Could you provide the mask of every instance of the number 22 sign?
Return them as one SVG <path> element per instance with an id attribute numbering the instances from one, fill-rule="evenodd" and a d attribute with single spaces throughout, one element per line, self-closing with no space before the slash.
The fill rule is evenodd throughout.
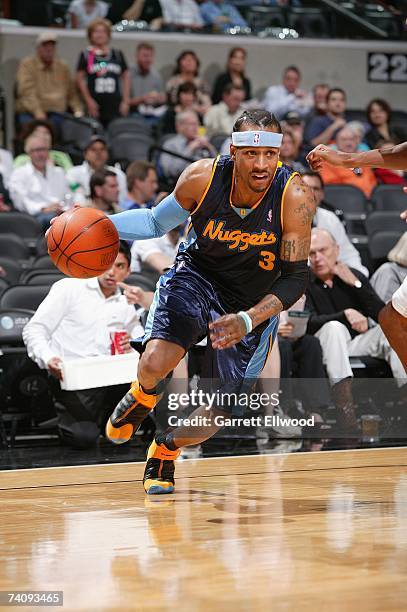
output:
<path id="1" fill-rule="evenodd" d="M 368 54 L 368 81 L 373 82 L 403 83 L 407 83 L 407 54 L 399 53 L 382 53 L 377 52 Z"/>

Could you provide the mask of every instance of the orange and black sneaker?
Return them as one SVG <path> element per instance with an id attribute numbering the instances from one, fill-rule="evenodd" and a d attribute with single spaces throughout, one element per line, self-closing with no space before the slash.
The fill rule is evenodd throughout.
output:
<path id="1" fill-rule="evenodd" d="M 148 414 L 155 406 L 160 399 L 162 395 L 150 394 L 146 394 L 142 389 L 137 379 L 132 385 L 128 393 L 123 397 L 109 418 L 106 425 L 106 437 L 115 444 L 121 444 L 130 440 L 136 432 L 139 426 Z"/>
<path id="2" fill-rule="evenodd" d="M 163 442 L 159 442 L 162 435 L 158 435 L 153 441 L 148 450 L 147 459 L 143 480 L 143 485 L 146 493 L 150 495 L 164 494 L 173 493 L 175 484 L 174 478 L 175 468 L 175 461 L 181 453 L 180 448 L 174 451 L 167 448 Z"/>

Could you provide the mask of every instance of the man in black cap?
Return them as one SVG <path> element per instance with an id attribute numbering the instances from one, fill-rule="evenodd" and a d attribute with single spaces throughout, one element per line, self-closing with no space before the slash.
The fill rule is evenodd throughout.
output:
<path id="1" fill-rule="evenodd" d="M 125 198 L 127 194 L 126 177 L 125 173 L 119 168 L 108 166 L 107 163 L 109 155 L 108 150 L 107 143 L 104 137 L 99 135 L 93 135 L 88 142 L 84 150 L 84 161 L 80 166 L 75 166 L 68 171 L 67 178 L 71 188 L 75 193 L 75 203 L 84 204 L 86 199 L 90 194 L 90 178 L 95 171 L 104 169 L 112 171 L 116 174 L 119 188 L 119 198 Z"/>

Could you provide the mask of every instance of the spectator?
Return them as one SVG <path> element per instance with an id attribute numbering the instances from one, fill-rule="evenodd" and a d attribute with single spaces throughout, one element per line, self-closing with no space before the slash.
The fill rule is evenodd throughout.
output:
<path id="1" fill-rule="evenodd" d="M 373 189 L 377 184 L 377 180 L 373 171 L 371 168 L 364 168 L 355 173 L 352 169 L 346 168 L 335 167 L 328 164 L 324 164 L 320 173 L 325 184 L 334 184 L 351 185 L 356 187 L 363 191 L 366 197 L 369 198 Z M 358 143 L 358 138 L 354 132 L 345 125 L 337 134 L 335 143 L 338 149 L 343 152 L 352 153 L 357 151 Z"/>
<path id="2" fill-rule="evenodd" d="M 318 144 L 330 144 L 336 136 L 337 132 L 346 124 L 345 116 L 346 102 L 346 95 L 343 89 L 337 88 L 333 88 L 329 90 L 327 97 L 327 111 L 325 115 L 320 116 L 316 116 L 308 123 L 305 133 L 305 139 L 314 146 Z"/>
<path id="3" fill-rule="evenodd" d="M 202 123 L 202 116 L 199 112 L 200 106 L 198 100 L 198 93 L 195 84 L 191 82 L 186 82 L 181 84 L 178 88 L 176 105 L 168 107 L 160 122 L 160 131 L 162 134 L 175 133 L 176 130 L 175 125 L 175 118 L 178 113 L 188 110 L 192 110 L 197 113 L 201 125 Z"/>
<path id="4" fill-rule="evenodd" d="M 329 85 L 321 83 L 314 86 L 312 90 L 313 98 L 313 107 L 307 117 L 308 122 L 312 119 L 318 116 L 324 116 L 327 112 L 327 97 L 330 90 Z"/>
<path id="5" fill-rule="evenodd" d="M 4 187 L 7 188 L 9 184 L 9 180 L 13 170 L 13 157 L 11 153 L 6 149 L 0 148 L 0 173 Z"/>
<path id="6" fill-rule="evenodd" d="M 313 192 L 317 209 L 313 221 L 313 226 L 317 228 L 327 230 L 333 237 L 338 246 L 339 250 L 338 258 L 340 262 L 359 271 L 367 277 L 369 276 L 369 271 L 362 263 L 360 255 L 356 248 L 352 244 L 347 234 L 343 225 L 336 214 L 331 210 L 327 209 L 328 205 L 324 202 L 324 183 L 319 173 L 311 171 L 306 171 L 302 176 L 303 181 L 310 189 Z"/>
<path id="7" fill-rule="evenodd" d="M 166 87 L 169 104 L 174 105 L 177 103 L 177 94 L 179 86 L 183 83 L 190 82 L 194 84 L 197 88 L 198 102 L 199 106 L 197 111 L 203 116 L 211 106 L 211 101 L 207 91 L 206 85 L 199 76 L 200 61 L 194 51 L 186 50 L 181 53 L 177 58 L 174 74 L 168 81 Z"/>
<path id="8" fill-rule="evenodd" d="M 99 120 L 106 127 L 111 120 L 121 115 L 126 117 L 129 111 L 130 87 L 130 79 L 126 61 L 121 51 L 110 47 L 111 29 L 110 21 L 102 19 L 96 19 L 86 28 L 90 47 L 80 55 L 77 67 L 77 83 L 86 105 L 88 113 L 92 117 Z"/>
<path id="9" fill-rule="evenodd" d="M 382 168 L 374 168 L 374 173 L 379 183 L 396 185 L 407 186 L 407 173 L 402 170 L 399 170 Z M 379 140 L 377 143 L 377 148 L 383 149 L 387 148 L 391 148 L 397 144 L 393 141 Z"/>
<path id="10" fill-rule="evenodd" d="M 312 273 L 311 281 L 308 287 L 306 308 L 311 312 L 307 332 L 315 334 L 319 338 L 322 348 L 324 363 L 333 388 L 335 402 L 341 413 L 341 423 L 345 426 L 355 426 L 356 422 L 353 405 L 351 387 L 352 370 L 348 358 L 357 355 L 366 355 L 385 359 L 389 364 L 396 379 L 405 381 L 406 374 L 403 366 L 378 325 L 369 329 L 369 317 L 377 322 L 379 312 L 384 305 L 362 273 L 338 262 L 339 248 L 329 231 L 314 228 L 312 232 L 310 253 L 309 257 Z"/>
<path id="11" fill-rule="evenodd" d="M 132 112 L 136 111 L 143 116 L 149 117 L 155 116 L 157 107 L 164 105 L 166 101 L 166 96 L 163 83 L 161 77 L 157 71 L 153 68 L 155 53 L 154 47 L 145 41 L 138 44 L 136 51 L 136 65 L 130 68 L 131 91 L 131 97 L 129 102 Z"/>
<path id="12" fill-rule="evenodd" d="M 177 134 L 169 139 L 165 142 L 165 149 L 184 156 L 188 157 L 190 161 L 179 158 L 166 153 L 160 155 L 159 162 L 163 172 L 167 179 L 172 180 L 177 180 L 179 176 L 186 166 L 192 161 L 207 157 L 215 156 L 216 152 L 205 136 L 199 136 L 198 132 L 199 126 L 198 116 L 192 111 L 185 111 L 176 116 L 176 128 Z"/>
<path id="13" fill-rule="evenodd" d="M 100 0 L 73 0 L 69 6 L 67 13 L 69 19 L 70 27 L 74 29 L 85 29 L 94 20 L 98 18 L 105 18 L 107 14 L 109 7 L 108 3 Z"/>
<path id="14" fill-rule="evenodd" d="M 128 334 L 120 341 L 123 352 L 131 352 L 129 341 L 130 337 L 139 335 L 142 330 L 136 310 L 120 292 L 118 284 L 126 279 L 130 272 L 130 251 L 126 243 L 121 242 L 119 254 L 111 268 L 99 277 L 85 280 L 68 278 L 59 281 L 53 285 L 49 293 L 22 332 L 29 356 L 43 369 L 47 369 L 58 381 L 63 379 L 63 360 L 81 359 L 110 354 L 110 331 L 125 330 Z M 123 385 L 119 385 L 74 391 L 63 391 L 55 379 L 55 393 L 59 432 L 64 442 L 74 447 L 85 448 L 95 445 L 106 421 L 105 411 L 111 411 L 111 406 L 116 404 L 123 395 Z"/>
<path id="15" fill-rule="evenodd" d="M 288 129 L 293 136 L 298 152 L 298 159 L 306 168 L 306 156 L 310 150 L 310 148 L 304 140 L 305 121 L 297 111 L 290 111 L 284 115 L 281 125 L 283 130 Z"/>
<path id="16" fill-rule="evenodd" d="M 70 157 L 67 153 L 53 149 L 55 138 L 54 128 L 50 122 L 46 120 L 34 120 L 24 125 L 21 134 L 21 138 L 24 143 L 31 134 L 37 135 L 46 140 L 49 148 L 50 148 L 49 155 L 50 160 L 57 166 L 59 166 L 66 172 L 73 167 L 72 161 Z M 14 161 L 14 167 L 16 168 L 26 164 L 29 160 L 29 156 L 25 154 L 21 154 L 16 157 Z"/>
<path id="17" fill-rule="evenodd" d="M 391 299 L 396 290 L 400 287 L 407 275 L 407 231 L 400 238 L 396 245 L 392 248 L 387 257 L 388 261 L 381 265 L 374 273 L 370 281 L 372 286 L 383 302 L 388 303 Z"/>
<path id="18" fill-rule="evenodd" d="M 214 105 L 209 109 L 204 118 L 204 124 L 206 128 L 206 133 L 209 138 L 215 134 L 224 133 L 229 134 L 233 131 L 233 127 L 235 122 L 242 112 L 242 103 L 244 99 L 245 93 L 242 87 L 229 83 L 224 89 L 222 99 L 220 103 Z"/>
<path id="19" fill-rule="evenodd" d="M 82 116 L 82 106 L 73 80 L 66 62 L 56 57 L 57 38 L 55 34 L 49 31 L 44 31 L 37 37 L 36 46 L 36 55 L 25 58 L 21 61 L 17 71 L 16 80 L 16 111 L 19 123 L 23 124 L 34 119 L 48 119 L 57 125 L 61 120 L 60 114 L 71 110 L 77 116 Z"/>
<path id="20" fill-rule="evenodd" d="M 30 158 L 29 162 L 13 171 L 10 178 L 10 194 L 15 207 L 19 210 L 35 216 L 45 230 L 48 226 L 50 219 L 62 212 L 62 206 L 66 195 L 70 191 L 63 169 L 53 165 L 49 158 L 49 144 L 42 137 L 31 135 L 26 141 L 25 149 Z"/>
<path id="21" fill-rule="evenodd" d="M 224 89 L 228 84 L 232 83 L 237 86 L 243 87 L 245 92 L 245 100 L 251 100 L 251 85 L 250 80 L 246 77 L 245 72 L 247 53 L 245 49 L 241 47 L 235 47 L 230 50 L 225 72 L 218 75 L 215 81 L 212 97 L 213 104 L 218 104 L 222 99 Z"/>
<path id="22" fill-rule="evenodd" d="M 103 136 L 94 135 L 90 139 L 84 151 L 84 156 L 85 160 L 81 165 L 75 166 L 68 171 L 67 175 L 67 179 L 72 189 L 74 189 L 79 202 L 83 203 L 90 194 L 90 179 L 93 172 L 102 169 L 106 169 L 114 172 L 117 176 L 119 187 L 119 195 L 120 199 L 125 198 L 127 193 L 127 189 L 126 176 L 121 169 L 107 165 L 109 155 L 106 141 Z"/>
<path id="23" fill-rule="evenodd" d="M 180 29 L 201 30 L 203 26 L 203 21 L 197 3 L 193 0 L 160 0 L 163 14 L 163 18 L 164 24 L 172 29 Z"/>
<path id="24" fill-rule="evenodd" d="M 143 21 L 147 22 L 152 30 L 157 30 L 161 29 L 163 21 L 161 5 L 159 0 L 115 0 L 111 4 L 106 18 L 114 24 L 124 20 Z"/>
<path id="25" fill-rule="evenodd" d="M 295 171 L 301 173 L 305 172 L 305 168 L 301 162 L 297 161 L 298 157 L 298 149 L 293 132 L 286 128 L 283 132 L 283 138 L 280 149 L 280 159 L 283 163 L 288 165 L 292 167 Z"/>
<path id="26" fill-rule="evenodd" d="M 178 249 L 183 237 L 183 225 L 170 231 L 162 237 L 145 240 L 135 241 L 131 247 L 132 259 L 131 270 L 139 270 L 142 264 L 147 264 L 161 275 L 169 268 L 173 265 Z"/>
<path id="27" fill-rule="evenodd" d="M 229 2 L 224 0 L 207 0 L 200 5 L 201 15 L 206 26 L 211 26 L 214 31 L 224 31 L 234 26 L 243 27 L 247 27 L 247 23 L 235 6 Z"/>
<path id="28" fill-rule="evenodd" d="M 158 186 L 157 174 L 154 165 L 148 162 L 139 160 L 131 163 L 128 167 L 126 172 L 128 193 L 126 198 L 119 201 L 119 208 L 122 210 L 145 208 L 151 208 L 154 204 Z"/>
<path id="29" fill-rule="evenodd" d="M 361 152 L 370 150 L 368 145 L 363 141 L 365 133 L 365 127 L 363 123 L 356 120 L 354 120 L 347 123 L 346 126 L 349 129 L 354 132 L 357 140 L 357 152 Z M 335 149 L 335 144 L 331 146 Z"/>
<path id="30" fill-rule="evenodd" d="M 312 100 L 310 94 L 300 88 L 301 76 L 300 70 L 295 66 L 289 66 L 284 69 L 282 84 L 275 86 L 270 86 L 266 91 L 262 106 L 267 110 L 275 114 L 277 118 L 282 119 L 284 115 L 290 111 L 296 111 L 304 118 L 309 112 L 312 106 Z"/>
<path id="31" fill-rule="evenodd" d="M 399 127 L 392 124 L 391 119 L 392 110 L 389 104 L 383 99 L 376 98 L 376 99 L 371 100 L 366 110 L 367 118 L 371 127 L 364 137 L 364 141 L 368 144 L 371 149 L 377 148 L 379 140 L 392 141 L 396 144 L 399 144 L 407 139 L 407 135 L 405 131 Z"/>
<path id="32" fill-rule="evenodd" d="M 107 214 L 113 214 L 119 212 L 120 210 L 118 206 L 119 192 L 118 182 L 116 173 L 110 170 L 105 169 L 101 169 L 94 172 L 90 179 L 90 198 L 85 204 L 85 206 L 97 209 Z"/>

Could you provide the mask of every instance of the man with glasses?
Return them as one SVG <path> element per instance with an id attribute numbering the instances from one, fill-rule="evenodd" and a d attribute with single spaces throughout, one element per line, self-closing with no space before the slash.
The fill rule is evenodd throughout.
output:
<path id="1" fill-rule="evenodd" d="M 62 212 L 65 195 L 69 192 L 69 186 L 62 168 L 56 166 L 49 160 L 49 145 L 42 137 L 33 135 L 26 140 L 25 151 L 31 159 L 25 165 L 15 169 L 11 175 L 9 189 L 12 200 L 16 209 L 36 217 L 44 229 L 48 227 L 50 219 Z"/>

